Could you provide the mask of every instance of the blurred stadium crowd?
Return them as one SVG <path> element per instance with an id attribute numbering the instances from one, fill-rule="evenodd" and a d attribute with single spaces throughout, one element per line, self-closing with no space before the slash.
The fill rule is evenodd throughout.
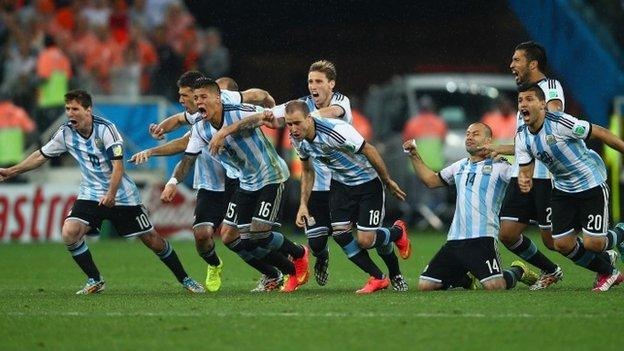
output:
<path id="1" fill-rule="evenodd" d="M 1 61 L 2 65 L 0 90 L 3 100 L 9 99 L 35 119 L 37 130 L 42 131 L 63 111 L 63 94 L 71 87 L 81 87 L 97 95 L 119 95 L 127 97 L 135 97 L 143 94 L 160 95 L 173 101 L 177 101 L 175 82 L 179 75 L 186 70 L 198 69 L 214 77 L 222 76 L 229 71 L 229 52 L 221 44 L 220 31 L 215 28 L 200 29 L 182 2 L 177 0 L 96 0 L 54 1 L 50 0 L 16 1 L 4 0 L 0 9 L 0 44 L 2 48 Z"/>

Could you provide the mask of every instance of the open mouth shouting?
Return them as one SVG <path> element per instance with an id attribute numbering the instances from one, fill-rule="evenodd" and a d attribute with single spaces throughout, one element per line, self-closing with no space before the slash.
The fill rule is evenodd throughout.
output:
<path id="1" fill-rule="evenodd" d="M 512 69 L 512 73 L 517 84 L 520 84 L 521 82 L 521 81 L 518 71 L 514 69 Z"/>

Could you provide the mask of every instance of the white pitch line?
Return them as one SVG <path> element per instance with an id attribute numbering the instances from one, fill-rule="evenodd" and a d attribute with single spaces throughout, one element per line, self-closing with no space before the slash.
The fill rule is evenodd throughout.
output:
<path id="1" fill-rule="evenodd" d="M 534 318 L 553 318 L 553 314 L 545 314 L 541 315 L 521 313 L 497 314 L 471 313 L 458 314 L 450 313 L 385 313 L 363 312 L 351 313 L 329 312 L 322 313 L 286 312 L 218 312 L 208 311 L 206 312 L 97 312 L 87 313 L 89 312 L 5 312 L 0 315 L 15 317 L 32 317 L 47 316 L 70 317 L 202 317 L 206 316 L 223 317 L 247 317 L 251 318 L 260 317 L 292 317 L 296 318 L 300 317 L 311 318 L 345 318 L 349 317 L 362 318 L 475 318 L 496 318 L 500 319 L 513 318 L 533 319 Z M 565 314 L 556 316 L 560 318 L 572 319 L 579 318 L 603 318 L 605 314 Z"/>

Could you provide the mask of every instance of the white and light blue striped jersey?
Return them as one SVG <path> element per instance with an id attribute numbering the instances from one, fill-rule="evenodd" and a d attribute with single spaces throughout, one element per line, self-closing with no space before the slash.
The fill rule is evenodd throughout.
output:
<path id="1" fill-rule="evenodd" d="M 328 167 L 317 159 L 313 158 L 313 165 L 315 172 L 315 180 L 312 191 L 327 191 L 329 190 L 332 177 L 331 172 Z M 344 114 L 338 118 L 352 125 L 353 118 L 349 98 L 346 96 L 338 92 L 334 92 L 330 101 L 329 106 L 339 106 L 344 110 Z M 309 95 L 298 99 L 301 101 L 305 102 L 311 113 L 318 110 L 311 95 Z M 285 104 L 277 106 L 273 109 L 275 117 L 283 117 L 285 114 Z"/>
<path id="2" fill-rule="evenodd" d="M 225 178 L 226 176 L 233 179 L 237 179 L 239 174 L 235 169 L 229 168 L 226 170 L 219 160 L 212 156 L 206 146 L 201 152 L 196 161 L 194 174 L 193 185 L 193 189 L 203 189 L 211 191 L 225 191 Z M 185 112 L 185 116 L 189 124 L 193 125 L 202 119 L 201 113 L 189 114 Z"/>
<path id="3" fill-rule="evenodd" d="M 238 172 L 230 168 L 226 171 L 220 161 L 211 155 L 206 147 L 201 153 L 196 161 L 195 165 L 193 185 L 193 189 L 203 189 L 211 191 L 225 191 L 225 176 L 234 179 L 238 179 Z M 238 104 L 242 102 L 242 97 L 241 92 L 222 90 L 220 96 L 223 104 Z M 190 126 L 203 119 L 201 113 L 197 112 L 192 114 L 185 111 L 184 116 Z"/>
<path id="4" fill-rule="evenodd" d="M 379 176 L 366 157 L 360 153 L 365 144 L 363 137 L 357 132 L 353 126 L 341 120 L 313 117 L 316 134 L 312 141 L 304 140 L 298 141 L 291 137 L 291 142 L 301 159 L 305 160 L 310 157 L 321 162 L 330 169 L 333 179 L 343 184 L 352 186 L 361 184 L 373 180 Z M 315 169 L 315 176 L 318 174 Z"/>
<path id="5" fill-rule="evenodd" d="M 471 162 L 468 157 L 456 162 L 440 171 L 439 175 L 442 180 L 448 184 L 455 184 L 457 189 L 456 207 L 452 223 L 448 233 L 447 240 L 459 240 L 483 237 L 497 237 L 499 230 L 499 213 L 506 189 L 511 177 L 512 166 L 504 159 L 494 160 L 489 158 L 478 162 Z"/>
<path id="6" fill-rule="evenodd" d="M 312 191 L 329 191 L 332 177 L 330 169 L 318 159 L 314 157 L 313 161 L 313 165 L 315 172 L 315 180 Z M 350 104 L 348 97 L 338 92 L 334 92 L 330 101 L 330 106 L 335 105 L 340 106 L 346 112 L 340 118 L 347 123 L 352 124 L 352 114 Z M 306 103 L 311 113 L 318 110 L 311 95 L 299 99 Z"/>
<path id="7" fill-rule="evenodd" d="M 47 157 L 55 157 L 68 152 L 79 162 L 82 178 L 78 198 L 82 200 L 100 201 L 105 195 L 108 190 L 112 173 L 112 160 L 123 158 L 123 141 L 114 124 L 107 120 L 93 115 L 93 129 L 90 137 L 84 137 L 77 132 L 70 123 L 63 124 L 48 143 L 41 148 L 41 153 Z M 141 203 L 140 194 L 133 180 L 124 172 L 115 200 L 115 205 L 122 205 L 133 206 Z"/>
<path id="8" fill-rule="evenodd" d="M 530 131 L 526 125 L 520 128 L 516 136 L 517 153 L 516 157 L 519 165 L 528 164 L 535 159 L 542 161 L 548 168 L 553 175 L 554 187 L 564 192 L 575 193 L 591 189 L 600 185 L 606 181 L 606 167 L 599 155 L 592 150 L 588 149 L 584 141 L 591 135 L 591 124 L 567 114 L 546 112 L 544 122 L 540 130 L 534 134 Z"/>
<path id="9" fill-rule="evenodd" d="M 267 185 L 281 183 L 287 180 L 289 176 L 288 167 L 284 161 L 277 153 L 274 147 L 259 128 L 244 130 L 225 138 L 224 151 L 220 152 L 216 157 L 227 169 L 232 168 L 239 172 L 240 188 L 249 191 L 256 191 Z M 218 132 L 206 119 L 193 124 L 191 136 L 185 153 L 196 155 L 200 153 L 209 143 L 213 135 Z M 238 121 L 262 111 L 261 107 L 243 104 L 223 105 L 223 126 L 230 125 Z"/>
<path id="10" fill-rule="evenodd" d="M 562 87 L 559 81 L 555 79 L 550 79 L 544 78 L 536 84 L 543 90 L 547 103 L 553 100 L 560 100 L 565 111 L 565 98 Z M 542 179 L 550 179 L 551 177 L 547 167 L 541 162 L 536 160 L 533 178 Z M 525 123 L 521 115 L 518 111 L 517 116 L 517 131 Z M 518 162 L 515 160 L 513 167 L 513 177 L 517 177 L 519 170 Z"/>

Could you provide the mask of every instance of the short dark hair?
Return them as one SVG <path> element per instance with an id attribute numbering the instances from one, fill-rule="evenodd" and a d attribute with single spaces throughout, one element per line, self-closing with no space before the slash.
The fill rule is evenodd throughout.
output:
<path id="1" fill-rule="evenodd" d="M 545 101 L 545 95 L 541 87 L 540 87 L 536 84 L 523 84 L 518 87 L 518 93 L 527 92 L 531 91 L 535 93 L 536 97 L 541 101 Z"/>
<path id="2" fill-rule="evenodd" d="M 68 92 L 64 95 L 64 99 L 65 103 L 72 101 L 77 101 L 82 107 L 86 109 L 92 106 L 92 97 L 87 91 L 78 89 L 76 90 L 72 90 Z"/>
<path id="3" fill-rule="evenodd" d="M 291 100 L 286 104 L 285 109 L 286 114 L 291 114 L 297 111 L 298 111 L 302 112 L 304 116 L 307 116 L 310 112 L 308 107 L 306 103 L 300 100 Z"/>
<path id="4" fill-rule="evenodd" d="M 193 84 L 197 79 L 205 77 L 204 76 L 201 72 L 197 71 L 186 71 L 181 75 L 177 81 L 177 86 L 178 88 L 187 87 L 192 87 Z"/>
<path id="5" fill-rule="evenodd" d="M 309 72 L 313 72 L 315 71 L 324 73 L 329 81 L 335 81 L 337 77 L 337 72 L 334 64 L 331 62 L 327 60 L 320 60 L 311 64 L 310 69 L 309 67 Z"/>
<path id="6" fill-rule="evenodd" d="M 218 94 L 220 94 L 220 89 L 217 83 L 213 80 L 209 78 L 205 77 L 203 77 L 196 79 L 192 84 L 192 89 L 198 89 L 205 88 L 209 90 L 211 92 Z"/>
<path id="7" fill-rule="evenodd" d="M 546 73 L 547 60 L 546 53 L 544 47 L 538 43 L 532 41 L 528 41 L 518 44 L 515 48 L 516 51 L 520 50 L 524 51 L 526 56 L 529 61 L 538 61 L 538 68 L 542 73 Z"/>
<path id="8" fill-rule="evenodd" d="M 491 128 L 488 124 L 481 122 L 475 122 L 475 124 L 479 124 L 483 125 L 486 131 L 486 136 L 491 138 L 493 135 L 492 129 Z"/>
<path id="9" fill-rule="evenodd" d="M 239 91 L 239 87 L 235 80 L 233 78 L 229 77 L 221 77 L 216 80 L 217 84 L 221 83 L 225 85 L 225 89 L 227 90 L 234 91 Z"/>

